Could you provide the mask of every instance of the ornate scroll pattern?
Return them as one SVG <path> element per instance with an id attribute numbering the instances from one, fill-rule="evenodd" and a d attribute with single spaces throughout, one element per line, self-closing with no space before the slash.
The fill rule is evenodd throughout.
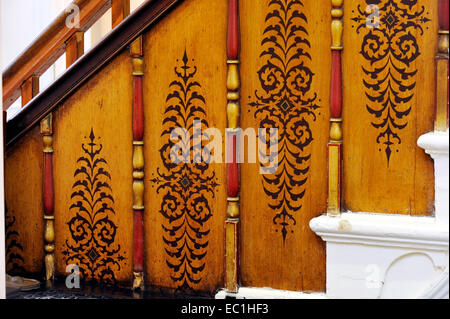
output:
<path id="1" fill-rule="evenodd" d="M 260 119 L 260 128 L 278 128 L 279 138 L 278 142 L 279 164 L 276 172 L 270 171 L 266 165 L 260 165 L 271 175 L 263 175 L 263 187 L 265 192 L 270 198 L 269 207 L 277 212 L 273 219 L 273 223 L 280 228 L 284 243 L 289 230 L 293 232 L 292 227 L 296 225 L 294 214 L 302 208 L 302 200 L 305 194 L 311 154 L 308 148 L 313 140 L 310 122 L 316 120 L 315 112 L 319 107 L 316 103 L 318 99 L 317 94 L 311 92 L 311 86 L 314 74 L 308 65 L 311 59 L 309 52 L 310 44 L 307 38 L 307 18 L 303 12 L 303 3 L 299 0 L 268 0 L 269 12 L 266 17 L 266 26 L 263 39 L 261 43 L 263 50 L 260 57 L 264 60 L 264 64 L 258 72 L 259 79 L 262 91 L 255 90 L 255 101 L 248 104 L 255 108 L 254 117 Z M 273 154 L 265 155 L 269 162 L 273 160 Z"/>
<path id="2" fill-rule="evenodd" d="M 362 68 L 364 75 L 363 83 L 366 89 L 367 103 L 366 107 L 369 113 L 375 117 L 372 126 L 380 131 L 376 141 L 379 145 L 383 143 L 388 165 L 393 151 L 399 152 L 398 147 L 402 142 L 400 131 L 408 126 L 408 118 L 413 106 L 414 89 L 416 85 L 415 78 L 418 71 L 413 63 L 421 54 L 414 31 L 424 32 L 422 26 L 431 20 L 425 17 L 425 7 L 418 5 L 418 0 L 384 0 L 374 1 L 366 0 L 366 6 L 372 5 L 367 12 L 365 7 L 358 6 L 357 15 L 352 20 L 357 23 L 356 33 L 363 31 L 364 35 L 360 53 L 367 62 Z M 379 14 L 379 21 L 370 21 L 374 14 Z"/>
<path id="3" fill-rule="evenodd" d="M 25 273 L 24 264 L 23 251 L 23 247 L 20 242 L 20 236 L 18 232 L 15 227 L 16 219 L 14 216 L 9 214 L 7 207 L 5 203 L 5 230 L 6 252 L 6 270 L 8 274 L 13 275 L 20 275 Z"/>
<path id="4" fill-rule="evenodd" d="M 72 204 L 69 209 L 75 216 L 67 223 L 71 236 L 71 240 L 66 240 L 66 248 L 63 253 L 67 264 L 75 264 L 79 266 L 84 279 L 88 281 L 96 281 L 102 284 L 111 285 L 116 284 L 115 272 L 121 269 L 121 262 L 124 258 L 120 251 L 120 245 L 115 242 L 118 227 L 110 217 L 116 214 L 113 207 L 114 201 L 110 184 L 111 177 L 106 167 L 108 162 L 100 156 L 103 146 L 97 143 L 93 130 L 91 130 L 88 143 L 81 144 L 84 154 L 77 161 L 79 168 L 74 172 L 75 182 L 72 187 L 73 191 L 71 196 Z"/>
<path id="5" fill-rule="evenodd" d="M 162 133 L 163 145 L 160 151 L 163 168 L 157 170 L 158 176 L 151 181 L 158 186 L 157 192 L 163 192 L 163 199 L 161 205 L 160 212 L 165 219 L 162 226 L 164 233 L 163 240 L 165 244 L 166 262 L 171 271 L 171 279 L 177 284 L 177 290 L 194 290 L 195 286 L 201 282 L 203 272 L 206 266 L 205 258 L 209 242 L 208 236 L 210 232 L 208 222 L 213 214 L 209 201 L 215 197 L 214 189 L 218 186 L 215 172 L 211 171 L 208 164 L 199 158 L 193 145 L 186 145 L 187 152 L 182 153 L 183 161 L 179 163 L 174 163 L 171 158 L 171 150 L 175 144 L 171 139 L 171 131 L 176 128 L 182 128 L 195 139 L 201 137 L 201 130 L 194 130 L 194 121 L 201 121 L 202 127 L 208 127 L 205 109 L 205 99 L 200 92 L 202 86 L 194 79 L 197 72 L 197 67 L 188 64 L 189 60 L 185 51 L 181 65 L 174 68 L 177 79 L 170 83 L 170 93 L 166 100 L 166 106 Z"/>

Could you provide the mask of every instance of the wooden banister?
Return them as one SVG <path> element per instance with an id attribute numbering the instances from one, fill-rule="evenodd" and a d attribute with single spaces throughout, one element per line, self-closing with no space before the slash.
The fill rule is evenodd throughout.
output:
<path id="1" fill-rule="evenodd" d="M 82 85 L 92 75 L 107 63 L 141 34 L 152 26 L 177 5 L 185 0 L 148 0 L 136 10 L 90 50 L 77 60 L 77 62 L 68 69 L 48 87 L 29 102 L 24 110 L 15 115 L 12 119 L 7 122 L 6 135 L 6 147 L 10 147 L 24 134 L 32 127 L 49 114 L 69 95 Z"/>
<path id="2" fill-rule="evenodd" d="M 69 10 L 63 12 L 58 17 L 11 65 L 7 68 L 3 74 L 3 110 L 7 110 L 21 94 L 22 85 L 32 77 L 38 77 L 44 73 L 65 51 L 67 42 L 78 32 L 84 32 L 90 28 L 111 6 L 111 0 L 74 0 L 72 4 L 78 6 L 79 10 L 79 28 L 67 26 L 66 20 L 70 20 L 74 12 Z"/>
<path id="3" fill-rule="evenodd" d="M 21 102 L 23 107 L 24 106 L 35 96 L 39 93 L 39 76 L 31 76 L 31 77 L 24 81 L 24 82 L 21 87 L 21 92 L 22 100 Z"/>
<path id="4" fill-rule="evenodd" d="M 67 41 L 66 46 L 66 65 L 67 69 L 69 67 L 79 59 L 84 53 L 84 33 L 82 32 L 77 32 Z"/>
<path id="5" fill-rule="evenodd" d="M 130 14 L 130 0 L 112 0 L 112 28 L 114 28 L 123 20 Z"/>

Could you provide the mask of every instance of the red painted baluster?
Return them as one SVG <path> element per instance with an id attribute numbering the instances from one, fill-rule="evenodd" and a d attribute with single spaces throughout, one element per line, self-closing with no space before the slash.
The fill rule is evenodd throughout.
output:
<path id="1" fill-rule="evenodd" d="M 237 60 L 239 52 L 239 32 L 238 9 L 238 0 L 229 0 L 229 7 L 228 24 L 227 47 L 227 54 L 229 60 Z"/>
<path id="2" fill-rule="evenodd" d="M 227 88 L 228 92 L 227 97 L 228 102 L 227 107 L 228 128 L 227 133 L 228 140 L 227 145 L 227 187 L 228 201 L 226 226 L 225 287 L 228 291 L 237 292 L 238 288 L 239 258 L 239 225 L 240 221 L 239 196 L 240 186 L 237 141 L 239 130 L 239 109 L 240 89 L 239 70 L 238 66 L 239 62 L 239 25 L 238 4 L 238 0 L 229 0 L 228 17 L 227 47 L 228 69 Z"/>
<path id="3" fill-rule="evenodd" d="M 332 57 L 331 94 L 331 118 L 341 118 L 342 112 L 342 82 L 341 59 L 341 50 L 332 50 Z"/>
<path id="4" fill-rule="evenodd" d="M 341 211 L 341 193 L 342 187 L 341 183 L 342 169 L 342 145 L 343 141 L 342 120 L 343 97 L 342 94 L 342 57 L 343 43 L 342 39 L 343 35 L 343 0 L 333 0 L 331 13 L 332 19 L 331 27 L 332 37 L 332 44 L 331 48 L 332 56 L 331 82 L 330 105 L 330 140 L 328 144 L 328 206 L 327 210 L 329 215 L 339 215 Z"/>
<path id="5" fill-rule="evenodd" d="M 45 216 L 54 216 L 54 195 L 53 172 L 53 153 L 44 153 L 44 171 L 43 194 L 43 198 L 44 212 Z"/>
<path id="6" fill-rule="evenodd" d="M 144 124 L 143 103 L 143 95 L 142 97 L 143 91 L 142 84 L 143 80 L 142 76 L 134 76 L 134 93 L 133 116 L 133 141 L 142 141 L 144 133 Z"/>
<path id="7" fill-rule="evenodd" d="M 439 0 L 439 18 L 440 30 L 449 30 L 449 0 Z"/>
<path id="8" fill-rule="evenodd" d="M 55 248 L 54 210 L 54 190 L 53 167 L 53 131 L 52 114 L 50 114 L 42 120 L 41 119 L 40 130 L 42 135 L 43 141 L 44 164 L 43 171 L 43 194 L 44 226 L 44 253 L 45 275 L 45 279 L 50 286 L 55 274 L 55 258 L 54 254 Z"/>

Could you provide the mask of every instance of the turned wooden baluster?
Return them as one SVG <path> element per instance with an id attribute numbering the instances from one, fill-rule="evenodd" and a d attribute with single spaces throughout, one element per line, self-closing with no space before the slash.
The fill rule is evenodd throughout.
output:
<path id="1" fill-rule="evenodd" d="M 43 196 L 44 218 L 44 250 L 45 254 L 44 258 L 45 268 L 45 281 L 53 280 L 55 275 L 55 259 L 54 254 L 55 248 L 54 209 L 54 195 L 53 172 L 53 131 L 52 114 L 50 114 L 41 121 L 40 127 L 43 138 L 44 167 L 43 180 Z"/>
<path id="2" fill-rule="evenodd" d="M 22 107 L 24 106 L 36 96 L 39 92 L 39 76 L 32 76 L 22 84 L 21 89 L 21 99 Z"/>
<path id="3" fill-rule="evenodd" d="M 331 74 L 330 119 L 331 124 L 330 133 L 330 141 L 328 145 L 328 214 L 333 215 L 339 215 L 341 211 L 341 186 L 342 164 L 342 140 L 343 136 L 342 129 L 342 108 L 343 104 L 342 93 L 342 71 L 341 62 L 343 46 L 342 44 L 343 28 L 343 0 L 332 0 L 332 23 L 331 27 L 332 35 L 332 67 Z"/>
<path id="4" fill-rule="evenodd" d="M 436 110 L 435 131 L 446 131 L 448 128 L 449 102 L 449 73 L 448 66 L 449 58 L 449 0 L 439 0 L 439 32 L 438 51 L 436 59 L 437 74 L 436 91 L 437 98 L 436 105 Z"/>
<path id="5" fill-rule="evenodd" d="M 67 41 L 66 46 L 66 68 L 68 68 L 80 58 L 84 53 L 84 33 L 80 31 L 81 32 L 77 32 Z"/>
<path id="6" fill-rule="evenodd" d="M 239 91 L 240 87 L 239 72 L 238 66 L 239 62 L 239 27 L 238 0 L 229 0 L 228 27 L 227 45 L 228 71 L 227 87 L 228 91 L 227 98 L 228 102 L 227 107 L 228 126 L 227 133 L 227 187 L 228 199 L 226 227 L 225 288 L 231 292 L 237 292 L 238 288 L 239 244 L 239 219 L 240 215 L 239 202 L 239 187 L 240 189 L 237 140 L 239 132 L 239 102 L 240 96 Z"/>
<path id="7" fill-rule="evenodd" d="M 114 28 L 124 20 L 130 13 L 130 0 L 112 0 L 111 8 L 112 20 L 112 28 Z"/>
<path id="8" fill-rule="evenodd" d="M 143 224 L 144 210 L 144 155 L 143 151 L 144 147 L 144 117 L 143 94 L 144 60 L 143 62 L 143 39 L 141 35 L 130 45 L 130 51 L 132 59 L 133 71 L 134 94 L 133 107 L 133 192 L 134 196 L 133 209 L 134 214 L 133 269 L 134 276 L 133 285 L 133 289 L 144 289 L 144 228 Z"/>

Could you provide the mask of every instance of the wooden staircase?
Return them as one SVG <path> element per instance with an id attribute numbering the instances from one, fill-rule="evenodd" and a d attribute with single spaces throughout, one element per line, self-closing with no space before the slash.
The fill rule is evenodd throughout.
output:
<path id="1" fill-rule="evenodd" d="M 380 0 L 381 28 L 368 27 L 371 0 L 310 0 L 149 0 L 130 14 L 129 0 L 74 0 L 79 10 L 79 28 L 66 25 L 71 12 L 61 14 L 3 74 L 3 113 L 21 96 L 24 109 L 6 123 L 5 193 L 10 237 L 15 243 L 7 253 L 8 271 L 46 280 L 64 279 L 78 266 L 84 281 L 143 290 L 161 289 L 209 295 L 222 288 L 235 293 L 241 287 L 267 287 L 294 291 L 323 292 L 326 287 L 326 253 L 324 243 L 309 228 L 309 220 L 322 214 L 338 215 L 343 211 L 432 216 L 433 212 L 434 180 L 432 160 L 416 145 L 418 137 L 436 127 L 448 129 L 448 100 L 437 99 L 448 87 L 448 37 L 448 26 L 439 19 L 439 11 L 449 1 L 411 0 L 409 6 L 399 0 Z M 223 133 L 224 158 L 229 155 L 227 162 L 176 164 L 170 163 L 171 129 L 182 126 L 192 133 L 194 120 L 201 120 L 202 131 L 216 129 Z M 272 174 L 261 174 L 262 165 L 249 161 L 239 162 L 240 129 L 277 127 L 281 138 L 278 170 Z M 112 8 L 113 30 L 88 52 L 83 49 L 83 35 L 108 9 Z M 65 51 L 67 70 L 45 90 L 39 91 L 39 78 Z"/>

